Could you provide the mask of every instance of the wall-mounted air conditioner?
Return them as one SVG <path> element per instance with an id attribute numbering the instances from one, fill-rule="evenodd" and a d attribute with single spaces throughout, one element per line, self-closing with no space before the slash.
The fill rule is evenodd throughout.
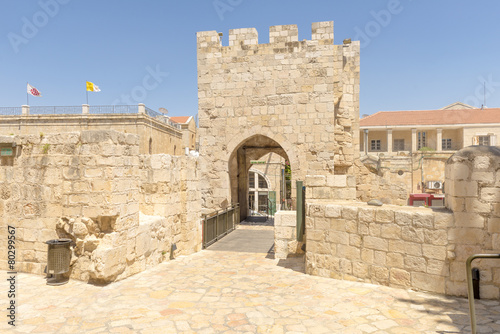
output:
<path id="1" fill-rule="evenodd" d="M 439 181 L 429 181 L 428 180 L 426 189 L 442 189 L 443 187 L 443 182 Z"/>

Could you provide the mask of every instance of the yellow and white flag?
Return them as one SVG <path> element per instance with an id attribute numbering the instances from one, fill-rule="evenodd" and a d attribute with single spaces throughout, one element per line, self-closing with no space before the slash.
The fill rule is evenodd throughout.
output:
<path id="1" fill-rule="evenodd" d="M 88 82 L 86 82 L 87 91 L 99 92 L 101 91 L 98 86 L 91 82 L 86 81 Z"/>

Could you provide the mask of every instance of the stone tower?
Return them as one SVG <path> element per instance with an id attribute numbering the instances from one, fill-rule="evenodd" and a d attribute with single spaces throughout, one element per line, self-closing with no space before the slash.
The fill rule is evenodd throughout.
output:
<path id="1" fill-rule="evenodd" d="M 334 45 L 333 22 L 312 23 L 312 40 L 298 41 L 298 29 L 296 25 L 274 26 L 270 28 L 269 44 L 259 44 L 257 31 L 253 28 L 229 30 L 229 46 L 222 46 L 219 34 L 215 31 L 197 32 L 197 43 L 200 153 L 205 162 L 201 166 L 204 183 L 202 187 L 205 208 L 213 209 L 223 207 L 230 203 L 240 202 L 242 219 L 247 215 L 248 172 L 251 159 L 257 159 L 270 152 L 275 152 L 289 161 L 292 169 L 292 185 L 297 180 L 304 180 L 307 188 L 306 199 L 355 199 L 355 179 L 353 173 L 353 162 L 359 153 L 359 63 L 360 43 L 347 40 L 341 45 Z"/>

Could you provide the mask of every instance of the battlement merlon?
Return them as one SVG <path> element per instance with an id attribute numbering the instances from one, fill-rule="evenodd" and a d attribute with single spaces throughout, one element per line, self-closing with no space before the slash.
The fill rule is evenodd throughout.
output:
<path id="1" fill-rule="evenodd" d="M 269 44 L 282 44 L 290 42 L 298 42 L 298 29 L 297 25 L 278 25 L 276 26 L 271 26 L 269 30 Z M 233 29 L 229 31 L 229 46 L 231 47 L 249 45 L 258 45 L 258 31 L 254 28 L 242 28 L 240 29 Z M 326 21 L 312 23 L 312 36 L 311 41 L 319 41 L 320 44 L 333 44 L 334 36 L 334 21 Z M 222 47 L 220 36 L 217 31 L 205 31 L 203 32 L 197 32 L 197 38 L 198 48 Z"/>
<path id="2" fill-rule="evenodd" d="M 258 45 L 258 31 L 254 28 L 242 28 L 240 29 L 233 29 L 229 31 L 229 46 L 246 45 Z"/>

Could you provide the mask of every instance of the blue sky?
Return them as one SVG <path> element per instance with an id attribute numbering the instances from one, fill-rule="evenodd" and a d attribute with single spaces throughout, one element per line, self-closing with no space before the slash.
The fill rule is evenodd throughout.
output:
<path id="1" fill-rule="evenodd" d="M 196 115 L 197 106 L 196 31 L 216 30 L 224 33 L 223 44 L 228 45 L 228 29 L 254 27 L 259 31 L 259 43 L 267 43 L 269 25 L 298 24 L 300 40 L 311 38 L 311 22 L 335 21 L 335 44 L 341 44 L 343 39 L 361 40 L 361 77 L 360 114 L 370 114 L 383 110 L 437 109 L 458 100 L 480 107 L 483 102 L 483 85 L 486 81 L 486 106 L 500 108 L 500 2 L 493 0 L 470 1 L 454 0 L 354 0 L 350 1 L 330 0 L 202 0 L 187 1 L 70 0 L 2 1 L 0 16 L 0 106 L 19 106 L 26 103 L 26 81 L 39 89 L 44 97 L 30 97 L 30 105 L 80 105 L 85 103 L 85 80 L 91 81 L 100 87 L 101 93 L 89 93 L 89 103 L 93 105 L 144 103 L 152 109 L 167 108 L 171 116 Z"/>

